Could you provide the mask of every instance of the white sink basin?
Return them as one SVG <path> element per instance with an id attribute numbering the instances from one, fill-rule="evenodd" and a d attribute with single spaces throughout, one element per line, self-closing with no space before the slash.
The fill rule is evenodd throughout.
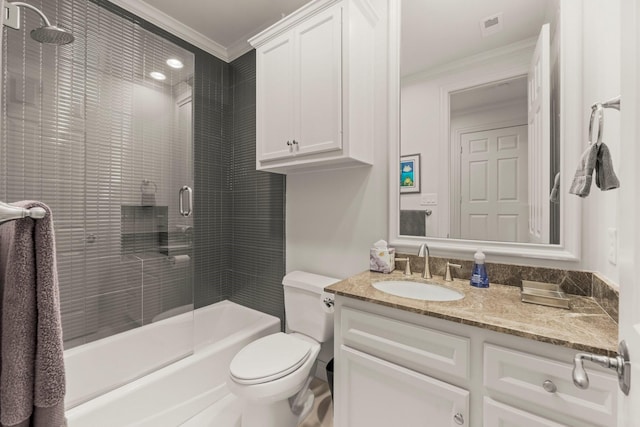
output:
<path id="1" fill-rule="evenodd" d="M 383 281 L 373 283 L 374 288 L 386 293 L 407 298 L 432 301 L 453 301 L 461 299 L 465 296 L 462 293 L 439 285 L 420 283 L 408 281 Z"/>

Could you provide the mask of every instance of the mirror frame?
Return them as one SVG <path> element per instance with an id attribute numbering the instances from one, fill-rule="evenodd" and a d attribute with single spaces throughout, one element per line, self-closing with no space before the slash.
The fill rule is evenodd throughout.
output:
<path id="1" fill-rule="evenodd" d="M 560 47 L 561 51 L 560 76 L 560 101 L 561 169 L 563 173 L 560 181 L 561 195 L 560 245 L 468 240 L 399 235 L 399 222 L 400 193 L 399 184 L 400 130 L 400 87 L 401 2 L 389 2 L 389 158 L 389 244 L 399 252 L 415 253 L 421 243 L 427 242 L 434 255 L 445 256 L 470 257 L 481 246 L 486 254 L 494 255 L 493 261 L 523 263 L 523 258 L 578 262 L 581 256 L 582 206 L 579 197 L 570 195 L 567 190 L 583 148 L 584 134 L 583 106 L 582 73 L 582 3 L 569 0 L 560 0 Z M 450 92 L 457 89 L 451 87 L 440 87 L 440 104 L 448 106 Z M 438 138 L 449 140 L 448 131 L 441 126 Z M 514 70 L 506 70 L 504 74 L 513 74 Z M 446 124 L 450 117 L 446 113 Z"/>

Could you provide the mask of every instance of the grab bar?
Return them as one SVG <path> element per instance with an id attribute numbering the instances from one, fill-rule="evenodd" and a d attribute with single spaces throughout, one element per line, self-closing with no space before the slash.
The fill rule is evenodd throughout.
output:
<path id="1" fill-rule="evenodd" d="M 45 209 L 38 207 L 28 209 L 14 206 L 0 201 L 0 224 L 13 220 L 28 217 L 35 219 L 41 219 L 45 217 L 46 213 Z"/>

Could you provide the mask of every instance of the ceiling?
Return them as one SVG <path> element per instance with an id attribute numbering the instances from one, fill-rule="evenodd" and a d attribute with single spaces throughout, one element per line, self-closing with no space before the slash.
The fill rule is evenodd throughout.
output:
<path id="1" fill-rule="evenodd" d="M 540 27 L 559 0 L 403 0 L 402 5 L 402 76 L 409 75 L 491 49 L 534 37 L 538 34 Z M 250 50 L 247 40 L 312 0 L 191 0 L 187 1 L 165 0 L 110 0 L 118 5 L 162 27 L 197 46 L 229 62 Z M 499 12 L 503 14 L 503 31 L 483 39 L 480 29 L 480 20 Z"/>
<path id="2" fill-rule="evenodd" d="M 187 1 L 165 0 L 120 0 L 114 2 L 125 8 L 162 27 L 167 28 L 167 23 L 175 25 L 175 21 L 189 28 L 183 29 L 183 34 L 177 34 L 199 47 L 227 60 L 232 60 L 249 50 L 248 39 L 310 1 L 311 0 L 191 0 Z"/>
<path id="3" fill-rule="evenodd" d="M 406 76 L 437 67 L 466 57 L 537 36 L 543 23 L 548 22 L 553 18 L 559 0 L 411 0 L 402 2 L 401 73 Z M 486 37 L 482 36 L 480 24 L 486 17 L 502 12 L 503 30 Z"/>

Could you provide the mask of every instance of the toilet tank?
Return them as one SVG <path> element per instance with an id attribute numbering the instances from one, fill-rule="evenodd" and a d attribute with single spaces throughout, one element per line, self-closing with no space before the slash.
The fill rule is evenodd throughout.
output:
<path id="1" fill-rule="evenodd" d="M 333 312 L 329 313 L 325 311 L 321 296 L 324 288 L 341 280 L 335 278 L 299 271 L 293 271 L 283 278 L 286 320 L 289 331 L 301 333 L 312 338 L 321 343 L 330 340 L 333 336 Z"/>

